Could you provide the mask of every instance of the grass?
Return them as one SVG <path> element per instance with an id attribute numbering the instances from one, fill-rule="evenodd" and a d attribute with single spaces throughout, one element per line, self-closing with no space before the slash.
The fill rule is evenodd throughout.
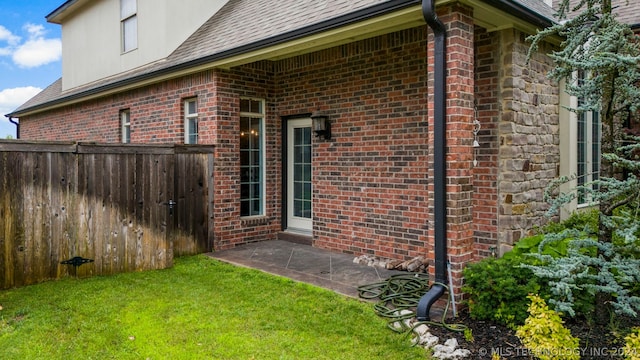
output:
<path id="1" fill-rule="evenodd" d="M 411 347 L 408 338 L 387 329 L 386 322 L 375 315 L 370 304 L 347 298 L 327 290 L 253 270 L 235 267 L 201 255 L 176 259 L 172 269 L 81 279 L 64 279 L 16 289 L 0 291 L 0 346 L 2 359 L 256 359 L 425 359 L 426 350 Z"/>

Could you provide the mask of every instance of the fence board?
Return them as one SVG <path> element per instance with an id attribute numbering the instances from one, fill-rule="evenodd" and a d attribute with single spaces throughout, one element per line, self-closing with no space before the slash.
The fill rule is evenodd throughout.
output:
<path id="1" fill-rule="evenodd" d="M 176 210 L 174 215 L 175 231 L 173 235 L 176 255 L 205 252 L 211 250 L 208 231 L 209 227 L 208 220 L 209 207 L 211 203 L 209 187 L 212 182 L 212 167 L 208 161 L 214 157 L 210 154 L 184 152 L 176 155 L 176 175 L 183 177 L 176 183 L 175 192 Z"/>
<path id="2" fill-rule="evenodd" d="M 107 275 L 122 272 L 164 268 L 172 266 L 174 254 L 193 254 L 211 250 L 211 233 L 208 210 L 212 200 L 211 177 L 213 166 L 212 147 L 137 146 L 78 144 L 73 148 L 67 143 L 26 143 L 20 148 L 20 142 L 9 144 L 0 140 L 0 289 L 25 285 L 49 279 L 71 276 Z M 95 260 L 74 270 L 72 266 L 59 264 L 75 255 Z M 179 203 L 171 217 L 166 204 L 170 199 Z"/>
<path id="3" fill-rule="evenodd" d="M 33 141 L 0 140 L 0 152 L 50 152 L 71 153 L 76 152 L 77 147 L 76 143 L 68 142 L 55 142 Z"/>

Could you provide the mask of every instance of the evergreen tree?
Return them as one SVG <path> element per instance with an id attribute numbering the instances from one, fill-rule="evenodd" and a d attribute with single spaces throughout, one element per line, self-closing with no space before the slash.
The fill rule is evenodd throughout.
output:
<path id="1" fill-rule="evenodd" d="M 556 309 L 571 313 L 576 292 L 585 291 L 594 295 L 596 300 L 596 319 L 600 323 L 610 318 L 606 305 L 612 304 L 617 311 L 635 316 L 640 309 L 640 300 L 630 289 L 630 282 L 640 280 L 639 264 L 633 248 L 638 246 L 638 230 L 634 220 L 638 214 L 630 214 L 631 218 L 619 217 L 621 207 L 637 206 L 639 202 L 640 184 L 637 177 L 640 166 L 636 155 L 638 150 L 637 137 L 632 141 L 625 134 L 625 124 L 637 116 L 640 104 L 640 42 L 628 25 L 618 21 L 613 11 L 611 0 L 580 0 L 571 5 L 570 0 L 561 0 L 558 9 L 559 22 L 531 37 L 532 45 L 530 51 L 536 51 L 540 43 L 551 38 L 563 39 L 559 49 L 550 54 L 555 66 L 549 74 L 552 79 L 565 81 L 567 93 L 582 100 L 577 107 L 569 110 L 579 114 L 590 111 L 598 113 L 602 123 L 601 140 L 602 161 L 598 180 L 579 189 L 589 194 L 594 203 L 598 203 L 600 214 L 595 238 L 590 238 L 585 231 L 580 234 L 566 234 L 574 237 L 573 250 L 567 258 L 559 259 L 540 256 L 545 262 L 544 266 L 534 267 L 534 271 L 539 275 L 550 278 L 555 290 Z M 556 209 L 576 197 L 576 192 L 557 196 L 552 208 Z M 563 236 L 549 237 L 549 241 L 556 241 Z"/>

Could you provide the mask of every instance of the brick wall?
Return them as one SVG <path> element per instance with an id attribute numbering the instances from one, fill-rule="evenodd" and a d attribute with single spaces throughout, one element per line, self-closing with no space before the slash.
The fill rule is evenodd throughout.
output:
<path id="1" fill-rule="evenodd" d="M 129 91 L 88 101 L 39 114 L 22 117 L 20 123 L 21 139 L 89 141 L 104 142 L 121 142 L 121 135 L 119 114 L 120 110 L 129 109 L 131 113 L 131 143 L 184 143 L 184 128 L 182 115 L 183 99 L 196 96 L 199 100 L 199 114 L 204 126 L 213 118 L 209 103 L 213 100 L 212 82 L 213 74 L 210 70 L 200 73 L 171 80 Z M 205 133 L 202 143 L 209 143 Z"/>
<path id="2" fill-rule="evenodd" d="M 46 114 L 21 119 L 24 139 L 72 140 L 120 142 L 119 110 L 131 110 L 131 141 L 150 143 L 183 143 L 182 103 L 185 98 L 197 96 L 200 127 L 199 143 L 216 144 L 214 209 L 216 248 L 223 249 L 242 242 L 272 239 L 280 228 L 281 198 L 281 122 L 283 117 L 308 113 L 320 108 L 331 116 L 333 137 L 331 141 L 313 140 L 314 190 L 314 233 L 317 246 L 355 254 L 369 253 L 386 258 L 408 258 L 423 255 L 430 245 L 427 240 L 427 200 L 426 41 L 426 27 L 419 27 L 276 62 L 257 63 L 226 70 L 208 71 L 67 107 Z M 266 189 L 267 211 L 263 218 L 241 219 L 239 215 L 239 100 L 241 96 L 264 98 L 267 104 Z M 62 118 L 52 129 L 41 124 Z"/>
<path id="3" fill-rule="evenodd" d="M 556 177 L 559 164 L 558 86 L 545 76 L 553 65 L 546 54 L 552 51 L 548 44 L 533 56 L 530 63 L 526 63 L 528 44 L 525 40 L 526 35 L 514 29 L 491 32 L 476 26 L 476 84 L 475 93 L 478 119 L 482 127 L 479 138 L 480 147 L 474 151 L 479 164 L 474 168 L 474 230 L 475 250 L 478 258 L 500 255 L 521 238 L 529 235 L 534 228 L 545 223 L 544 214 L 549 207 L 543 198 L 544 189 L 550 180 Z"/>
<path id="4" fill-rule="evenodd" d="M 473 145 L 474 85 L 474 30 L 471 7 L 455 3 L 438 9 L 438 16 L 447 28 L 447 67 L 446 90 L 447 94 L 446 111 L 446 153 L 447 168 L 446 172 L 447 206 L 447 251 L 452 271 L 452 282 L 457 289 L 462 285 L 462 270 L 465 264 L 474 258 L 473 230 L 472 225 L 473 161 Z M 431 76 L 429 83 L 429 147 L 433 147 L 433 81 Z M 429 73 L 433 73 L 433 43 L 430 39 L 428 43 L 429 55 Z M 433 183 L 429 184 L 430 199 L 433 199 Z M 429 238 L 433 239 L 433 226 L 429 227 Z M 429 211 L 432 220 L 434 208 L 430 205 Z M 433 167 L 429 167 L 429 178 L 433 173 Z M 459 289 L 455 291 L 460 296 Z"/>
<path id="5" fill-rule="evenodd" d="M 501 109 L 498 100 L 500 93 L 500 82 L 499 73 L 500 69 L 501 43 L 500 32 L 488 32 L 483 28 L 475 26 L 475 117 L 480 123 L 480 130 L 478 136 L 479 147 L 474 149 L 474 156 L 478 164 L 474 166 L 473 217 L 473 226 L 476 256 L 480 259 L 498 253 L 498 188 L 497 184 L 499 148 L 499 131 L 498 127 Z"/>
<path id="6" fill-rule="evenodd" d="M 433 260 L 432 154 L 433 138 L 433 86 L 432 81 L 433 48 L 426 25 L 274 62 L 260 62 L 223 70 L 209 70 L 20 119 L 24 139 L 70 140 L 120 142 L 119 110 L 131 109 L 131 140 L 135 143 L 183 143 L 182 105 L 185 98 L 197 96 L 201 143 L 215 144 L 214 203 L 210 221 L 214 222 L 215 249 L 229 248 L 241 243 L 274 238 L 281 227 L 282 199 L 282 125 L 285 118 L 310 113 L 319 109 L 331 117 L 333 138 L 329 141 L 313 138 L 314 245 L 355 255 L 370 254 L 385 258 L 406 259 L 424 255 Z M 492 246 L 514 243 L 539 222 L 546 207 L 541 196 L 547 181 L 554 176 L 558 162 L 557 89 L 544 75 L 551 65 L 545 56 L 535 56 L 531 64 L 524 63 L 527 47 L 522 34 L 512 29 L 488 33 L 472 23 L 472 8 L 456 3 L 438 8 L 440 19 L 447 25 L 447 164 L 448 248 L 456 286 L 461 285 L 461 271 L 465 263 L 491 254 Z M 266 215 L 244 219 L 239 217 L 239 100 L 244 96 L 265 99 L 267 108 L 266 129 Z M 482 126 L 479 139 L 480 147 L 473 151 L 474 103 Z"/>
<path id="7" fill-rule="evenodd" d="M 280 121 L 273 104 L 274 76 L 271 69 L 273 65 L 267 61 L 225 71 L 217 70 L 215 85 L 216 97 L 215 108 L 216 118 L 211 131 L 215 139 L 216 149 L 214 184 L 214 214 L 216 233 L 216 249 L 223 249 L 232 247 L 242 243 L 274 239 L 280 228 L 281 196 L 281 148 Z M 266 99 L 266 114 L 265 125 L 266 138 L 265 158 L 266 178 L 265 213 L 262 217 L 240 218 L 240 101 L 240 97 L 248 97 Z"/>
<path id="8" fill-rule="evenodd" d="M 319 109 L 328 114 L 332 123 L 332 139 L 328 141 L 313 138 L 313 156 L 314 238 L 316 246 L 352 254 L 373 254 L 385 258 L 404 259 L 424 255 L 431 245 L 427 238 L 427 183 L 426 60 L 426 29 L 420 27 L 281 61 L 275 64 L 277 83 L 276 102 L 278 115 L 284 116 L 309 113 Z"/>

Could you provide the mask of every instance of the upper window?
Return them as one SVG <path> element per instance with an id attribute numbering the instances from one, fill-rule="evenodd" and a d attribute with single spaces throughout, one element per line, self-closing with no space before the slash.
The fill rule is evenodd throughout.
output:
<path id="1" fill-rule="evenodd" d="M 264 122 L 265 114 L 263 101 L 258 99 L 240 99 L 240 159 L 241 175 L 240 179 L 241 193 L 240 216 L 250 216 L 263 215 L 265 212 L 264 206 L 265 202 L 264 197 L 265 190 L 264 147 Z"/>
<path id="2" fill-rule="evenodd" d="M 131 139 L 130 138 L 130 110 L 124 110 L 120 112 L 121 132 L 121 137 L 122 143 L 130 143 Z"/>
<path id="3" fill-rule="evenodd" d="M 120 0 L 120 6 L 121 12 L 120 16 L 122 40 L 122 53 L 128 52 L 137 48 L 137 0 Z"/>
<path id="4" fill-rule="evenodd" d="M 195 98 L 185 100 L 184 105 L 184 124 L 185 144 L 198 144 L 198 124 L 197 101 L 196 97 Z"/>

